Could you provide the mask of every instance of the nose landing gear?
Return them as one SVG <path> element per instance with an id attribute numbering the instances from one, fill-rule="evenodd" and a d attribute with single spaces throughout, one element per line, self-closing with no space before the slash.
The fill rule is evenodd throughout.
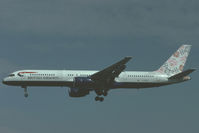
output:
<path id="1" fill-rule="evenodd" d="M 27 87 L 26 86 L 21 88 L 24 88 L 24 97 L 27 98 L 28 96 Z"/>

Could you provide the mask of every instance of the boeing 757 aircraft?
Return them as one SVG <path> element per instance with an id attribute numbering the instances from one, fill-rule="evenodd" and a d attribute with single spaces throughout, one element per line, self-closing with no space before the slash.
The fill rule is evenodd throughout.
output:
<path id="1" fill-rule="evenodd" d="M 102 101 L 104 100 L 103 96 L 107 96 L 109 90 L 113 89 L 122 88 L 145 88 L 156 87 L 178 83 L 186 81 L 192 79 L 188 75 L 196 69 L 190 69 L 183 71 L 184 66 L 190 51 L 192 45 L 182 45 L 158 70 L 150 72 L 136 71 L 124 71 L 126 67 L 126 63 L 132 58 L 130 57 L 126 57 L 120 61 L 100 71 L 64 70 L 25 70 L 17 71 L 12 73 L 2 81 L 3 84 L 16 86 L 21 86 L 24 90 L 24 96 L 28 98 L 27 86 L 62 86 L 69 87 L 68 94 L 72 97 L 82 97 L 88 95 L 90 91 L 94 91 L 97 95 L 95 98 L 96 101 Z"/>

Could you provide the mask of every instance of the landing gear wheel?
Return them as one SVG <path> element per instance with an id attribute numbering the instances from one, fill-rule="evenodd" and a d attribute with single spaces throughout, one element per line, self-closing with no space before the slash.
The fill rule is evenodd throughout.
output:
<path id="1" fill-rule="evenodd" d="M 101 97 L 96 96 L 95 99 L 95 101 L 98 101 L 103 102 L 105 100 L 103 99 L 105 98 Z"/>
<path id="2" fill-rule="evenodd" d="M 104 98 L 102 97 L 100 97 L 99 101 L 102 102 L 104 101 Z"/>
<path id="3" fill-rule="evenodd" d="M 96 96 L 95 99 L 95 101 L 99 101 L 100 99 L 100 97 Z"/>
<path id="4" fill-rule="evenodd" d="M 28 93 L 25 93 L 24 96 L 26 99 L 28 97 Z"/>
<path id="5" fill-rule="evenodd" d="M 24 88 L 24 97 L 27 98 L 28 96 L 27 86 L 26 88 L 26 86 L 22 87 L 24 86 L 21 87 Z"/>

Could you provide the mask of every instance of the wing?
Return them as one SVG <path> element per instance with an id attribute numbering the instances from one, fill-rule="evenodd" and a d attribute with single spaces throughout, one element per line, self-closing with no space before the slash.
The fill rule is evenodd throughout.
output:
<path id="1" fill-rule="evenodd" d="M 90 76 L 90 78 L 94 81 L 98 82 L 99 83 L 110 83 L 114 81 L 115 77 L 118 77 L 121 72 L 126 68 L 126 65 L 125 64 L 133 57 L 125 57 L 125 58 L 118 62 L 108 67 L 103 70 L 96 73 Z"/>

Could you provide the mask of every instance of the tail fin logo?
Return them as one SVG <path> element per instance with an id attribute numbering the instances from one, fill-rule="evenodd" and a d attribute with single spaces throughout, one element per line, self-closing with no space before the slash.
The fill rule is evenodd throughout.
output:
<path id="1" fill-rule="evenodd" d="M 178 51 L 174 53 L 174 57 L 178 58 L 179 56 L 179 52 Z"/>
<path id="2" fill-rule="evenodd" d="M 157 71 L 157 72 L 171 76 L 176 74 L 182 72 L 186 62 L 188 56 L 191 48 L 191 45 L 183 45 L 167 60 Z"/>

